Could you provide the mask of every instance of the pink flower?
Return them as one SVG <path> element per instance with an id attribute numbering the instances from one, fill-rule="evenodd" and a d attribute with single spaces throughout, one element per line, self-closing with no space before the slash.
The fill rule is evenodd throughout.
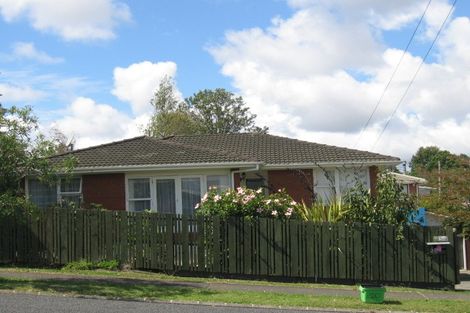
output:
<path id="1" fill-rule="evenodd" d="M 237 193 L 240 194 L 240 195 L 245 193 L 243 189 L 244 188 L 238 187 L 237 189 Z"/>
<path id="2" fill-rule="evenodd" d="M 260 188 L 257 190 L 256 191 L 257 194 L 261 194 L 262 192 L 262 188 Z"/>
<path id="3" fill-rule="evenodd" d="M 271 203 L 271 199 L 267 199 L 269 200 L 265 200 L 265 203 L 269 205 Z"/>
<path id="4" fill-rule="evenodd" d="M 286 212 L 285 211 L 285 215 L 286 217 L 290 217 L 292 215 L 293 209 L 292 208 L 288 208 Z"/>
<path id="5" fill-rule="evenodd" d="M 201 203 L 205 203 L 203 202 L 207 201 L 208 197 L 208 193 L 205 193 L 201 200 Z"/>
<path id="6" fill-rule="evenodd" d="M 279 199 L 275 199 L 274 201 L 277 205 L 278 203 L 279 205 L 280 201 Z"/>
<path id="7" fill-rule="evenodd" d="M 275 210 L 273 210 L 271 214 L 275 217 L 278 216 L 278 212 Z"/>
<path id="8" fill-rule="evenodd" d="M 262 213 L 263 209 L 261 208 L 257 208 L 256 211 L 258 213 Z"/>
<path id="9" fill-rule="evenodd" d="M 289 204 L 293 206 L 297 205 L 297 202 L 293 200 L 293 201 Z"/>
<path id="10" fill-rule="evenodd" d="M 200 203 L 198 203 L 195 205 L 195 209 L 198 209 L 200 207 Z"/>
<path id="11" fill-rule="evenodd" d="M 214 198 L 214 201 L 217 202 L 220 200 L 221 200 L 221 196 L 220 195 L 216 195 Z"/>

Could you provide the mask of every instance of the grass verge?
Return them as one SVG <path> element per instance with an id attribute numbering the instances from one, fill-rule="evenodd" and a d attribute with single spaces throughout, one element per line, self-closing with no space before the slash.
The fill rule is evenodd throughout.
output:
<path id="1" fill-rule="evenodd" d="M 126 299 L 141 299 L 173 301 L 179 301 L 244 304 L 249 305 L 260 305 L 290 307 L 300 307 L 333 308 L 392 311 L 436 312 L 451 313 L 469 312 L 469 302 L 460 300 L 405 300 L 389 299 L 383 304 L 377 305 L 360 303 L 359 298 L 347 297 L 318 296 L 295 294 L 286 294 L 270 292 L 219 291 L 185 286 L 171 285 L 159 285 L 150 283 L 143 283 L 130 285 L 119 283 L 104 282 L 89 280 L 55 280 L 51 279 L 33 280 L 10 278 L 0 278 L 0 290 L 27 292 L 39 292 L 53 294 L 61 294 L 95 296 Z"/>
<path id="2" fill-rule="evenodd" d="M 353 285 L 346 285 L 319 283 L 306 283 L 298 282 L 294 283 L 269 281 L 252 279 L 248 280 L 238 279 L 232 279 L 208 277 L 194 277 L 173 275 L 161 273 L 134 270 L 124 271 L 110 271 L 101 269 L 89 270 L 77 270 L 69 269 L 65 267 L 61 269 L 55 268 L 43 268 L 19 267 L 8 265 L 0 265 L 0 277 L 2 271 L 7 272 L 30 273 L 48 274 L 49 273 L 76 276 L 86 276 L 135 279 L 152 281 L 153 280 L 176 282 L 219 283 L 247 285 L 252 285 L 283 286 L 297 288 L 323 288 L 353 290 L 357 290 L 357 286 Z M 448 293 L 451 291 L 437 290 L 421 289 L 406 287 L 391 287 L 387 286 L 387 290 L 392 291 L 407 291 L 414 292 L 418 291 L 424 293 Z M 460 291 L 460 293 L 468 293 L 470 298 L 470 291 Z"/>

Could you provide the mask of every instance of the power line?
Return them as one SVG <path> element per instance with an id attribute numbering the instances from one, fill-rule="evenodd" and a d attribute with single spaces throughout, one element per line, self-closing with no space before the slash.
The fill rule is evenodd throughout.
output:
<path id="1" fill-rule="evenodd" d="M 360 141 L 362 137 L 365 130 L 366 130 L 383 99 L 385 94 L 388 89 L 404 58 L 423 20 L 432 1 L 433 0 L 429 0 L 420 18 L 418 23 L 415 28 L 400 58 L 393 71 L 391 76 L 383 90 L 379 98 L 379 99 L 365 124 L 362 128 L 354 147 L 356 147 Z"/>
<path id="2" fill-rule="evenodd" d="M 372 151 L 373 150 L 381 138 L 383 134 L 393 118 L 404 99 L 408 93 L 422 66 L 425 62 L 430 52 L 435 44 L 441 33 L 447 21 L 455 7 L 457 0 L 454 1 L 446 17 L 442 23 L 435 37 L 427 51 L 409 83 L 402 96 L 395 107 L 394 110 L 387 121 L 377 139 L 372 147 Z"/>

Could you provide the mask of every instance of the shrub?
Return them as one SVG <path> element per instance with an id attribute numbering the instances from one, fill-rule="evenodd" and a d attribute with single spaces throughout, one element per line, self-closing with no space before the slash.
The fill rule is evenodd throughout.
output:
<path id="1" fill-rule="evenodd" d="M 398 184 L 393 176 L 386 172 L 380 175 L 377 182 L 376 196 L 372 196 L 362 183 L 358 183 L 355 187 L 348 192 L 345 197 L 345 202 L 348 207 L 343 216 L 343 220 L 348 223 L 352 223 L 357 222 L 371 224 L 389 224 L 398 226 L 399 232 L 401 238 L 403 226 L 409 223 L 409 219 L 416 211 L 416 204 L 413 197 L 404 193 L 401 186 Z"/>
<path id="2" fill-rule="evenodd" d="M 266 195 L 261 188 L 256 190 L 239 187 L 235 190 L 231 189 L 223 192 L 215 188 L 210 189 L 203 197 L 200 203 L 196 207 L 197 214 L 203 216 L 219 216 L 224 219 L 231 216 L 246 217 L 260 217 L 289 218 L 294 214 L 294 208 L 297 204 L 284 190 L 280 190 L 276 193 Z"/>
<path id="3" fill-rule="evenodd" d="M 298 216 L 305 221 L 322 222 L 330 222 L 334 223 L 340 221 L 345 213 L 346 207 L 342 204 L 341 200 L 329 203 L 318 202 L 320 201 L 315 202 L 311 205 L 307 205 L 303 202 L 295 207 L 295 211 Z"/>
<path id="4" fill-rule="evenodd" d="M 119 261 L 115 260 L 105 261 L 94 262 L 90 262 L 85 260 L 79 260 L 81 261 L 76 261 L 67 263 L 63 268 L 65 270 L 77 271 L 84 270 L 93 270 L 100 269 L 114 271 L 119 269 Z"/>

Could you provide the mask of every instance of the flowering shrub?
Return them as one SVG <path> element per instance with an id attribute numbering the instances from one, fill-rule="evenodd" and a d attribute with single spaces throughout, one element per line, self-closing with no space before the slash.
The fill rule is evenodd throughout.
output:
<path id="1" fill-rule="evenodd" d="M 239 187 L 236 190 L 230 189 L 221 193 L 215 188 L 210 189 L 202 198 L 200 203 L 196 205 L 196 211 L 198 215 L 207 216 L 219 216 L 223 218 L 232 216 L 245 217 L 260 217 L 289 218 L 293 215 L 295 207 L 297 204 L 284 190 L 280 190 L 276 193 L 265 195 L 262 189 L 255 190 Z"/>

